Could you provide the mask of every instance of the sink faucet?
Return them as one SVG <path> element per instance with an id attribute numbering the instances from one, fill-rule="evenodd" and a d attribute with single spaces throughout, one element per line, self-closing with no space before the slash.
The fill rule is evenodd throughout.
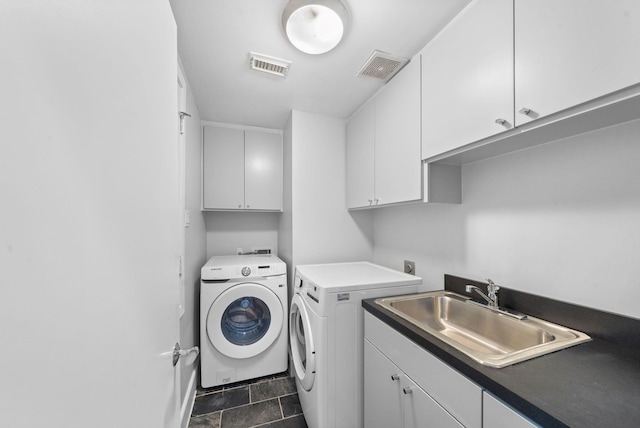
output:
<path id="1" fill-rule="evenodd" d="M 488 284 L 487 288 L 488 296 L 484 293 L 477 287 L 473 285 L 466 285 L 466 292 L 469 293 L 475 291 L 479 294 L 488 302 L 488 306 L 492 308 L 498 308 L 498 291 L 500 287 L 494 283 L 491 279 L 487 279 Z"/>

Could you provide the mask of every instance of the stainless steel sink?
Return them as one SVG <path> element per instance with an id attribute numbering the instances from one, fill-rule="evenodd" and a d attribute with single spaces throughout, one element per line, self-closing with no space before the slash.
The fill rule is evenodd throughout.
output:
<path id="1" fill-rule="evenodd" d="M 484 365 L 497 368 L 503 367 L 591 340 L 589 336 L 581 332 L 529 316 L 519 319 L 481 305 L 473 304 L 469 297 L 446 291 L 436 291 L 427 293 L 376 299 L 376 303 L 443 341 Z"/>

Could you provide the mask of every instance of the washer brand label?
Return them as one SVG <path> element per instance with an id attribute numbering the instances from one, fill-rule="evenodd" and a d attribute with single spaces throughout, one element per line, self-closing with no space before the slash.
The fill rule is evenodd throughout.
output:
<path id="1" fill-rule="evenodd" d="M 337 301 L 345 301 L 350 299 L 350 293 L 338 293 L 337 296 Z"/>

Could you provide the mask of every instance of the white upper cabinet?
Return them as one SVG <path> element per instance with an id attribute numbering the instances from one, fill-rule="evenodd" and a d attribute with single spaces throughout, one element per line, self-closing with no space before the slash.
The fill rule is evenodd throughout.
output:
<path id="1" fill-rule="evenodd" d="M 280 134 L 205 125 L 203 147 L 203 210 L 241 210 L 282 211 L 283 164 L 282 139 Z"/>
<path id="2" fill-rule="evenodd" d="M 420 73 L 421 69 L 420 58 L 418 55 L 402 70 L 371 100 L 352 117 L 347 126 L 347 208 L 358 208 L 420 200 L 422 196 L 422 177 L 420 129 L 421 125 Z"/>
<path id="3" fill-rule="evenodd" d="M 625 88 L 640 82 L 640 0 L 515 0 L 515 90 L 516 126 L 527 122 Z"/>
<path id="4" fill-rule="evenodd" d="M 352 118 L 347 125 L 347 146 L 346 150 L 347 164 L 347 208 L 355 208 L 373 205 L 374 193 L 374 103 L 372 99 L 360 109 Z"/>
<path id="5" fill-rule="evenodd" d="M 422 122 L 422 158 L 426 159 L 514 127 L 513 81 L 513 0 L 482 0 L 471 4 L 445 29 L 423 49 L 422 94 L 423 109 Z"/>
<path id="6" fill-rule="evenodd" d="M 244 159 L 245 175 L 245 209 L 252 209 L 282 211 L 283 176 L 283 157 L 282 138 L 280 134 L 251 131 L 245 131 L 245 155 Z"/>
<path id="7" fill-rule="evenodd" d="M 203 209 L 242 209 L 244 205 L 244 131 L 239 129 L 205 126 L 204 131 L 203 164 Z"/>
<path id="8" fill-rule="evenodd" d="M 421 59 L 419 54 L 397 74 L 377 96 L 375 101 L 375 198 L 378 204 L 390 204 L 407 201 L 418 200 L 422 197 L 421 166 L 421 96 L 420 92 L 421 70 Z"/>

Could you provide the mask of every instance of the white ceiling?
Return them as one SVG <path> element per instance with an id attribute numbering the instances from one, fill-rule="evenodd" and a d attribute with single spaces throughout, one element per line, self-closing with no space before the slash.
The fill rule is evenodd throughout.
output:
<path id="1" fill-rule="evenodd" d="M 281 26 L 282 11 L 288 0 L 170 0 L 178 28 L 179 53 L 203 120 L 279 129 L 283 129 L 292 109 L 347 118 L 384 84 L 373 78 L 356 77 L 356 73 L 375 50 L 410 59 L 471 0 L 342 0 L 350 11 L 351 22 L 344 39 L 333 51 L 322 55 L 309 55 L 296 50 L 287 40 Z M 292 61 L 287 79 L 252 70 L 249 66 L 249 51 Z"/>

